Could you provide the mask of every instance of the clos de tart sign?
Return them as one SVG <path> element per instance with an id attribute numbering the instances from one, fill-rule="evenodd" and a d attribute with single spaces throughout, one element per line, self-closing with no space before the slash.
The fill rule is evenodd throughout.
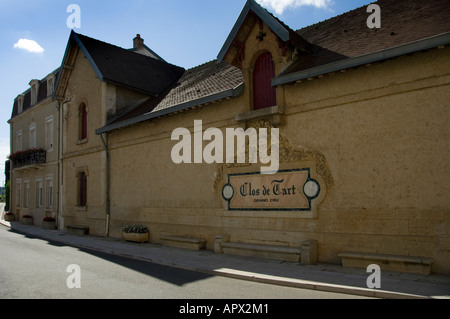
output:
<path id="1" fill-rule="evenodd" d="M 315 180 L 311 179 L 310 169 L 296 169 L 292 170 L 280 171 L 276 174 L 272 175 L 264 175 L 256 173 L 232 174 L 228 175 L 228 184 L 225 185 L 222 191 L 222 196 L 228 203 L 228 210 L 269 211 L 312 211 L 311 201 L 317 198 L 320 193 L 320 184 Z"/>

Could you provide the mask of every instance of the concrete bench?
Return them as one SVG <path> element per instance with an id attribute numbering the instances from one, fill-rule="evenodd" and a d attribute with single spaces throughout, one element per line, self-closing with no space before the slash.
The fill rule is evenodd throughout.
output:
<path id="1" fill-rule="evenodd" d="M 85 226 L 77 225 L 72 225 L 67 227 L 68 232 L 78 235 L 88 235 L 89 233 L 89 227 Z"/>
<path id="2" fill-rule="evenodd" d="M 280 246 L 275 246 L 252 244 L 225 242 L 221 244 L 222 246 L 223 253 L 227 254 L 236 255 L 255 257 L 278 260 L 285 261 L 295 262 L 299 262 L 301 258 L 301 248 L 284 247 Z"/>
<path id="3" fill-rule="evenodd" d="M 376 264 L 380 266 L 381 270 L 411 273 L 423 275 L 427 276 L 431 274 L 431 268 L 433 260 L 429 258 L 393 255 L 354 252 L 344 252 L 337 255 L 341 258 L 343 267 L 348 268 L 362 268 L 366 269 L 370 264 Z"/>
<path id="4" fill-rule="evenodd" d="M 223 236 L 216 236 L 214 244 L 214 251 L 220 254 L 224 253 L 245 256 L 255 257 L 278 260 L 292 262 L 301 262 L 302 265 L 312 265 L 317 264 L 318 258 L 318 244 L 317 240 L 306 240 L 301 243 L 301 247 L 292 247 L 255 244 L 238 243 L 225 241 Z"/>
<path id="5" fill-rule="evenodd" d="M 165 236 L 160 238 L 163 245 L 172 247 L 189 249 L 196 250 L 201 250 L 206 248 L 206 240 L 195 238 L 183 237 L 169 236 Z"/>

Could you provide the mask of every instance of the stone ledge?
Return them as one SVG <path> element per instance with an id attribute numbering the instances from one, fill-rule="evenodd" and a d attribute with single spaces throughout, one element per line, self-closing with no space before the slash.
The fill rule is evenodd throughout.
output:
<path id="1" fill-rule="evenodd" d="M 206 245 L 206 240 L 195 238 L 183 237 L 169 236 L 165 236 L 160 238 L 164 246 L 167 246 L 179 248 L 185 248 L 189 249 L 198 250 L 205 249 Z"/>
<path id="2" fill-rule="evenodd" d="M 223 253 L 228 254 L 271 259 L 294 262 L 299 262 L 301 257 L 301 248 L 297 248 L 277 246 L 260 245 L 252 244 L 226 242 L 221 243 Z"/>
<path id="3" fill-rule="evenodd" d="M 79 235 L 88 235 L 89 233 L 89 227 L 85 226 L 77 225 L 71 225 L 66 227 L 68 231 L 68 232 L 73 233 Z"/>
<path id="4" fill-rule="evenodd" d="M 377 254 L 369 253 L 349 252 L 346 252 L 338 254 L 342 261 L 343 267 L 348 268 L 362 268 L 366 269 L 370 264 L 378 264 L 382 270 L 412 273 L 427 276 L 431 274 L 431 267 L 433 260 L 429 258 L 397 255 Z"/>

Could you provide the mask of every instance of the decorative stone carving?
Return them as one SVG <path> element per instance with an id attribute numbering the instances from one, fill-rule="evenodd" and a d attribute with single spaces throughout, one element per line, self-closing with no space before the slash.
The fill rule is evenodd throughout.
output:
<path id="1" fill-rule="evenodd" d="M 326 184 L 328 190 L 334 186 L 334 180 L 327 163 L 325 156 L 320 152 L 292 146 L 288 139 L 280 133 L 279 150 L 280 160 L 279 158 L 280 165 L 282 164 L 306 162 L 314 162 L 316 166 L 316 171 L 322 177 Z M 216 173 L 214 184 L 214 189 L 216 192 L 220 192 L 224 184 L 224 168 L 250 167 L 254 165 L 247 163 L 241 164 L 237 162 L 237 154 L 234 163 L 230 164 L 224 164 L 220 165 Z M 263 120 L 252 121 L 248 121 L 246 127 L 251 127 L 257 129 L 264 128 L 268 128 L 268 138 L 270 141 L 270 129 L 275 127 L 270 121 L 262 119 Z M 246 160 L 249 156 L 249 148 L 247 143 L 246 148 Z M 268 152 L 271 153 L 271 146 L 268 142 Z"/>

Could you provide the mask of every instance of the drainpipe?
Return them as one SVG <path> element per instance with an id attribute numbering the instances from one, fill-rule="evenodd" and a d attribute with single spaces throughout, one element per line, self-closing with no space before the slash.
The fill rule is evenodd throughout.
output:
<path id="1" fill-rule="evenodd" d="M 106 157 L 105 162 L 106 160 L 106 172 L 105 176 L 106 190 L 106 225 L 105 235 L 108 239 L 109 235 L 110 213 L 110 157 L 108 147 L 105 141 L 104 135 L 105 134 L 106 136 L 107 132 L 103 134 L 100 134 L 101 141 L 105 151 Z"/>
<path id="2" fill-rule="evenodd" d="M 57 162 L 58 172 L 57 185 L 56 190 L 57 188 L 57 195 L 56 197 L 58 201 L 57 206 L 57 221 L 58 229 L 62 230 L 60 222 L 62 215 L 62 211 L 61 207 L 62 205 L 61 194 L 62 194 L 61 190 L 62 184 L 61 186 L 62 174 L 62 158 L 61 153 L 62 155 L 61 130 L 62 123 L 61 116 L 62 111 L 61 109 L 63 104 L 59 99 L 57 102 L 57 116 L 58 118 L 56 122 L 57 124 L 57 143 L 58 147 Z"/>
<path id="3" fill-rule="evenodd" d="M 58 118 L 57 123 L 58 153 L 57 157 L 58 167 L 58 179 L 57 196 L 58 202 L 57 221 L 58 229 L 63 230 L 64 226 L 61 221 L 63 218 L 63 210 L 62 206 L 63 200 L 63 190 L 62 192 L 63 184 L 63 109 L 65 104 L 71 102 L 71 97 L 67 98 L 56 98 L 57 102 L 57 114 Z"/>

